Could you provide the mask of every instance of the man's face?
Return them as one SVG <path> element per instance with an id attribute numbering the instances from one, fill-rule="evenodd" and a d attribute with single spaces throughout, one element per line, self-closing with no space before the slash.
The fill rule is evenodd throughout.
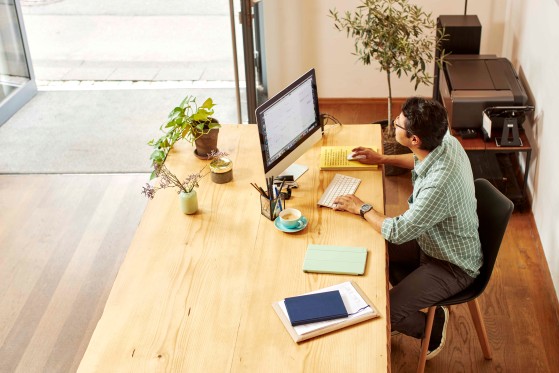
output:
<path id="1" fill-rule="evenodd" d="M 396 118 L 394 121 L 394 126 L 396 127 L 395 134 L 395 138 L 397 142 L 404 146 L 409 147 L 410 143 L 410 139 L 408 136 L 409 134 L 407 130 L 405 125 L 407 121 L 406 117 L 401 112 Z"/>

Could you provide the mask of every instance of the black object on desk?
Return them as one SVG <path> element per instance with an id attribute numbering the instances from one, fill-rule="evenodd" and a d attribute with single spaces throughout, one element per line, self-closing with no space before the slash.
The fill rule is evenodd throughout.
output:
<path id="1" fill-rule="evenodd" d="M 502 128 L 501 136 L 496 135 L 495 142 L 498 147 L 515 147 L 522 146 L 522 142 L 520 138 L 519 131 L 523 122 L 525 121 L 526 115 L 534 110 L 534 106 L 497 106 L 486 108 L 483 112 L 483 124 L 482 129 L 485 141 L 489 141 L 494 128 L 494 123 L 498 123 L 498 128 Z"/>
<path id="2" fill-rule="evenodd" d="M 302 325 L 322 321 L 340 318 L 347 318 L 348 314 L 339 291 L 331 291 L 311 294 L 287 298 L 285 300 L 285 304 L 290 321 L 292 326 Z"/>
<path id="3" fill-rule="evenodd" d="M 458 131 L 458 132 L 463 139 L 476 138 L 478 137 L 478 132 L 474 129 L 465 129 Z"/>

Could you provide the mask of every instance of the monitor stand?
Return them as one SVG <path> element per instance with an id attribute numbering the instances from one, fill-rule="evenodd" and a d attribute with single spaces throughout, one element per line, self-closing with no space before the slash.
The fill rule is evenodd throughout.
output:
<path id="1" fill-rule="evenodd" d="M 278 176 L 293 175 L 293 179 L 296 180 L 308 170 L 308 167 L 304 165 L 296 164 L 292 164 Z"/>

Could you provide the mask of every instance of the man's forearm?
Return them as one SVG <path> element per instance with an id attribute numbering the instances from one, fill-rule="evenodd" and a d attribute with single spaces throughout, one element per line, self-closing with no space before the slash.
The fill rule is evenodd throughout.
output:
<path id="1" fill-rule="evenodd" d="M 382 160 L 382 164 L 385 164 L 399 167 L 409 169 L 414 169 L 414 162 L 413 153 L 406 153 L 408 154 L 387 155 L 383 155 Z"/>
<path id="2" fill-rule="evenodd" d="M 382 227 L 383 222 L 386 217 L 373 209 L 363 215 L 366 221 L 370 223 L 375 230 L 380 233 L 381 233 Z"/>

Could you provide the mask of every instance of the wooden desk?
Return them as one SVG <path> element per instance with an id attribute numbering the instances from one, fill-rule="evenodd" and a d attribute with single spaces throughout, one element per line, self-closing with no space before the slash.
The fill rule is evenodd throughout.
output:
<path id="1" fill-rule="evenodd" d="M 163 189 L 149 202 L 78 371 L 83 372 L 238 372 L 344 372 L 380 372 L 389 370 L 389 353 L 385 240 L 358 216 L 317 207 L 316 202 L 336 172 L 318 171 L 320 145 L 369 144 L 381 147 L 380 127 L 376 125 L 345 126 L 331 130 L 322 141 L 298 160 L 311 168 L 298 180 L 300 187 L 286 205 L 300 209 L 309 220 L 308 228 L 296 234 L 287 234 L 275 229 L 273 223 L 260 215 L 259 195 L 248 183 L 265 184 L 256 125 L 225 125 L 219 133 L 219 149 L 228 152 L 234 163 L 233 182 L 215 185 L 207 176 L 198 189 L 200 212 L 189 217 L 179 211 L 177 193 Z M 274 301 L 348 280 L 356 281 L 381 312 L 381 317 L 298 344 L 294 343 L 272 308 Z M 347 276 L 304 273 L 301 268 L 308 243 L 364 246 L 369 249 L 365 276 Z M 382 174 L 381 170 L 343 172 L 363 179 L 357 194 L 381 211 L 384 207 Z M 189 144 L 179 144 L 171 153 L 167 165 L 181 177 L 198 170 L 207 162 L 196 159 Z"/>

